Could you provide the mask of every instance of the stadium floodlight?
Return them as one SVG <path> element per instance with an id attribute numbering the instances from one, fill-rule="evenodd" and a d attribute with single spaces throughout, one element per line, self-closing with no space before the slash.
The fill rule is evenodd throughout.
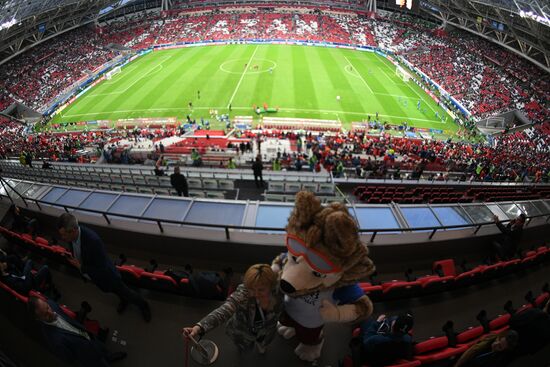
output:
<path id="1" fill-rule="evenodd" d="M 405 7 L 410 10 L 412 9 L 412 4 L 413 0 L 397 0 L 395 1 L 396 5 L 397 5 L 401 7 Z"/>
<path id="2" fill-rule="evenodd" d="M 548 9 L 548 5 L 541 6 L 537 0 L 515 0 L 513 1 L 519 12 L 520 17 L 530 19 L 548 26 L 550 26 L 550 19 L 549 14 L 547 14 Z"/>
<path id="3" fill-rule="evenodd" d="M 17 21 L 14 16 L 10 21 L 6 21 L 6 22 L 0 24 L 0 31 L 7 29 L 11 27 L 17 23 Z"/>

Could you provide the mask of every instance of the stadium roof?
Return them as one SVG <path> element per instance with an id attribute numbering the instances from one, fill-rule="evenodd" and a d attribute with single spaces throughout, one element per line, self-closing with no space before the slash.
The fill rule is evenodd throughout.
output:
<path id="1" fill-rule="evenodd" d="M 38 42 L 95 19 L 99 15 L 101 15 L 135 0 L 0 0 L 0 60 L 17 53 Z"/>
<path id="2" fill-rule="evenodd" d="M 421 9 L 447 24 L 464 29 L 493 41 L 523 56 L 550 72 L 550 2 L 546 0 L 421 0 Z M 160 8 L 161 0 L 0 0 L 0 62 L 17 54 L 37 43 L 94 20 L 99 16 L 134 2 L 141 3 L 152 2 Z M 253 2 L 256 0 L 233 0 L 231 4 Z M 177 3 L 181 0 L 162 0 L 163 4 Z M 315 0 L 304 0 L 302 4 L 316 5 Z M 285 2 L 285 0 L 273 0 L 273 2 Z M 380 4 L 388 0 L 377 0 Z M 208 4 L 218 3 L 207 1 Z"/>
<path id="3" fill-rule="evenodd" d="M 469 31 L 494 42 L 523 56 L 546 70 L 550 72 L 550 2 L 546 0 L 421 0 L 422 9 L 447 24 Z"/>

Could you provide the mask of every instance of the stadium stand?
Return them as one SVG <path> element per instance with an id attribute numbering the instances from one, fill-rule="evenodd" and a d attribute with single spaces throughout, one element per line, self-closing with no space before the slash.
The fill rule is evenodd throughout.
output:
<path id="1" fill-rule="evenodd" d="M 512 109 L 521 109 L 533 122 L 545 122 L 550 118 L 548 105 L 550 79 L 547 74 L 513 54 L 463 32 L 442 35 L 433 31 L 433 24 L 407 16 L 397 17 L 382 10 L 376 19 L 359 17 L 353 13 L 331 14 L 313 14 L 313 8 L 287 8 L 288 13 L 276 12 L 251 12 L 245 8 L 223 8 L 226 13 L 214 13 L 213 9 L 207 9 L 200 15 L 185 11 L 160 18 L 143 16 L 111 22 L 95 29 L 86 27 L 66 33 L 50 42 L 39 46 L 8 63 L 0 75 L 9 94 L 35 109 L 42 110 L 52 98 L 84 76 L 84 70 L 94 70 L 116 54 L 106 48 L 111 44 L 119 44 L 136 50 L 158 44 L 212 40 L 246 39 L 253 38 L 323 41 L 371 46 L 381 45 L 407 55 L 408 59 L 441 85 L 471 111 L 474 117 L 479 118 Z M 70 43 L 73 47 L 63 48 L 65 43 Z"/>

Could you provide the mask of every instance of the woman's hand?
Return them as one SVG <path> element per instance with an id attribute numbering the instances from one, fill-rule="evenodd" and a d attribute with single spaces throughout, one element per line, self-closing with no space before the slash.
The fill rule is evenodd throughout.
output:
<path id="1" fill-rule="evenodd" d="M 188 338 L 191 337 L 196 338 L 199 334 L 200 336 L 201 328 L 201 327 L 197 325 L 196 325 L 192 327 L 186 327 L 182 329 L 182 335 Z"/>

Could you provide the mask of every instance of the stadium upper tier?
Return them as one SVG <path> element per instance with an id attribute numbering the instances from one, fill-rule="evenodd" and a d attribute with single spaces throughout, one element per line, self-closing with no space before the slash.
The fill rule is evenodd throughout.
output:
<path id="1" fill-rule="evenodd" d="M 96 28 L 84 27 L 64 34 L 40 45 L 3 65 L 0 74 L 0 111 L 15 100 L 41 111 L 61 92 L 116 55 L 107 45 L 117 44 L 136 50 L 156 45 L 177 42 L 194 42 L 203 40 L 262 39 L 285 39 L 323 41 L 358 45 L 379 46 L 403 55 L 463 104 L 477 119 L 512 109 L 521 109 L 533 122 L 549 121 L 550 76 L 521 58 L 488 42 L 463 32 L 450 33 L 434 32 L 434 25 L 408 17 L 399 17 L 383 12 L 375 19 L 361 17 L 354 14 L 313 13 L 312 9 L 287 7 L 283 12 L 257 12 L 250 9 L 224 8 L 215 10 L 204 9 L 198 14 L 186 11 L 164 17 L 150 15 L 109 22 Z"/>

